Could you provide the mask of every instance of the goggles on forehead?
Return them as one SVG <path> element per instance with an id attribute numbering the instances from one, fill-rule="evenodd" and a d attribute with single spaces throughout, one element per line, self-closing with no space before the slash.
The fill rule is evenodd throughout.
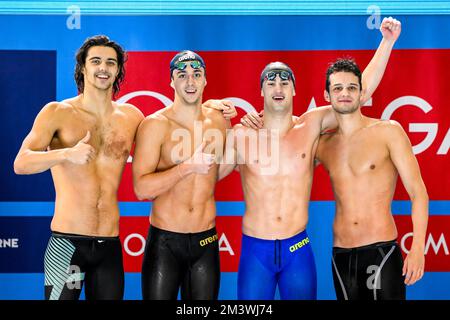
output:
<path id="1" fill-rule="evenodd" d="M 175 66 L 174 70 L 178 70 L 180 71 L 185 70 L 188 64 L 190 64 L 191 68 L 196 69 L 203 67 L 202 63 L 200 61 L 196 60 L 191 60 L 193 61 L 185 61 L 187 62 L 181 61 L 177 62 L 173 65 Z"/>
<path id="2" fill-rule="evenodd" d="M 280 79 L 283 80 L 288 80 L 292 79 L 292 75 L 290 72 L 283 70 L 276 70 L 274 71 L 270 71 L 265 75 L 265 79 L 271 81 L 275 80 L 276 76 L 279 75 Z"/>

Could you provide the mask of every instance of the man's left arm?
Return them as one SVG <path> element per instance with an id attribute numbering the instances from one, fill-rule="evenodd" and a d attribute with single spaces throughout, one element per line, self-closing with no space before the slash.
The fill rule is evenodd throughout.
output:
<path id="1" fill-rule="evenodd" d="M 426 188 L 422 178 L 417 160 L 413 153 L 410 141 L 400 124 L 391 120 L 391 124 L 388 136 L 386 138 L 391 158 L 399 174 L 411 200 L 412 204 L 413 242 L 410 250 L 404 262 L 403 275 L 406 275 L 405 282 L 407 285 L 411 285 L 422 278 L 424 271 L 425 260 L 424 253 L 425 240 L 428 220 L 428 210 L 429 200 Z"/>
<path id="2" fill-rule="evenodd" d="M 393 47 L 401 32 L 401 23 L 397 20 L 391 17 L 387 18 L 384 18 L 380 27 L 380 31 L 383 36 L 382 40 L 379 45 L 379 46 L 372 59 L 365 69 L 362 75 L 362 80 L 363 94 L 361 98 L 361 105 L 368 101 L 378 86 L 383 76 Z"/>

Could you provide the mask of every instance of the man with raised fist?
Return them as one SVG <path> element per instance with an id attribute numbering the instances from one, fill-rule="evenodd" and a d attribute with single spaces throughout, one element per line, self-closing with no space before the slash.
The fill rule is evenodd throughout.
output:
<path id="1" fill-rule="evenodd" d="M 339 125 L 337 131 L 324 133 L 320 138 L 315 156 L 316 160 L 320 161 L 329 174 L 336 202 L 333 231 L 332 269 L 336 295 L 339 300 L 406 300 L 406 284 L 411 285 L 422 278 L 424 272 L 425 258 L 424 253 L 428 214 L 428 194 L 420 172 L 420 168 L 407 135 L 399 123 L 393 120 L 381 120 L 364 116 L 361 112 L 361 71 L 354 61 L 347 59 L 339 59 L 328 68 L 324 95 L 326 100 L 330 102 Z M 403 184 L 411 200 L 412 209 L 413 241 L 409 252 L 403 261 L 401 246 L 397 241 L 398 233 L 391 209 L 391 204 L 396 188 L 398 176 L 402 179 Z"/>

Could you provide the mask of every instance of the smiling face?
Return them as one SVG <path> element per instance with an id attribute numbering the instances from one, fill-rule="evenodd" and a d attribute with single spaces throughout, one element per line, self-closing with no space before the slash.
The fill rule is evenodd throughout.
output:
<path id="1" fill-rule="evenodd" d="M 112 47 L 98 46 L 94 46 L 89 49 L 87 54 L 83 70 L 85 89 L 88 87 L 93 87 L 100 90 L 111 90 L 118 73 L 118 64 L 116 51 Z"/>
<path id="2" fill-rule="evenodd" d="M 362 94 L 358 78 L 354 73 L 341 71 L 340 72 L 336 72 L 330 75 L 329 80 L 329 94 L 326 90 L 324 93 L 325 99 L 330 102 L 333 108 L 337 113 L 344 114 L 349 114 L 354 112 L 359 109 L 360 105 L 360 101 Z"/>
<path id="3" fill-rule="evenodd" d="M 295 92 L 293 83 L 292 79 L 285 80 L 281 79 L 278 73 L 273 80 L 265 79 L 262 84 L 261 94 L 264 98 L 264 109 L 270 112 L 285 112 L 292 111 L 293 103 L 293 96 L 295 96 Z"/>
<path id="4" fill-rule="evenodd" d="M 175 91 L 175 99 L 181 99 L 182 103 L 188 105 L 196 105 L 201 102 L 204 89 L 206 83 L 205 71 L 203 67 L 197 68 L 192 68 L 191 64 L 187 63 L 184 69 L 182 70 L 175 69 L 172 75 L 171 86 Z"/>

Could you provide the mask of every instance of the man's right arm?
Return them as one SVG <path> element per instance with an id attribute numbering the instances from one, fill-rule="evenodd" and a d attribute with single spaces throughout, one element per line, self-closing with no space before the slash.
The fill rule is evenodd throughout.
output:
<path id="1" fill-rule="evenodd" d="M 160 194 L 168 190 L 179 181 L 183 177 L 177 165 L 166 171 L 156 173 L 155 171 L 160 160 L 161 147 L 163 143 L 167 124 L 166 120 L 157 115 L 151 115 L 142 121 L 138 128 L 136 136 L 136 142 L 132 166 L 134 190 L 136 195 L 139 200 L 147 199 L 152 200 Z"/>
<path id="2" fill-rule="evenodd" d="M 139 200 L 147 199 L 152 200 L 158 196 L 168 191 L 181 180 L 192 173 L 207 174 L 213 163 L 213 156 L 202 152 L 205 145 L 205 141 L 198 147 L 190 159 L 163 171 L 156 172 L 157 166 L 160 160 L 161 154 L 161 150 L 167 131 L 168 121 L 164 116 L 158 115 L 151 115 L 142 121 L 138 129 L 136 137 L 136 143 L 132 167 L 133 175 L 134 190 L 136 195 Z"/>
<path id="3" fill-rule="evenodd" d="M 89 131 L 84 138 L 78 142 L 78 144 L 71 148 L 67 148 L 45 151 L 47 150 L 58 127 L 58 120 L 56 112 L 58 106 L 58 102 L 51 102 L 44 107 L 37 116 L 34 122 L 32 129 L 24 140 L 14 162 L 14 170 L 16 174 L 33 174 L 45 171 L 56 165 L 60 164 L 67 161 L 78 164 L 84 164 L 93 159 L 95 155 L 95 150 L 87 142 L 90 138 Z"/>

